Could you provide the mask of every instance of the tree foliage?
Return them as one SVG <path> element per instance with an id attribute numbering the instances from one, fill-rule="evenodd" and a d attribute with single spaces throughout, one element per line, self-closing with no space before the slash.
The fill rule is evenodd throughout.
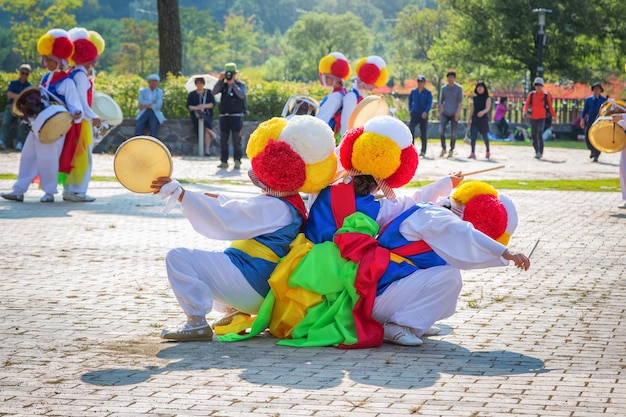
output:
<path id="1" fill-rule="evenodd" d="M 121 20 L 122 31 L 120 41 L 120 50 L 115 57 L 114 71 L 118 73 L 139 73 L 143 78 L 150 73 L 158 72 L 158 40 L 157 27 L 156 23 L 142 21 L 138 21 L 128 18 Z"/>
<path id="2" fill-rule="evenodd" d="M 285 41 L 281 46 L 285 57 L 287 78 L 304 81 L 316 80 L 318 76 L 318 62 L 324 56 L 335 51 L 344 53 L 349 60 L 356 60 L 368 53 L 373 36 L 371 32 L 361 19 L 351 13 L 333 16 L 323 13 L 306 13 L 296 23 L 285 35 Z"/>
<path id="3" fill-rule="evenodd" d="M 76 25 L 75 17 L 71 12 L 82 5 L 82 0 L 66 0 L 50 2 L 46 2 L 35 0 L 0 0 L 0 8 L 11 14 L 10 23 L 14 41 L 12 50 L 22 55 L 22 61 L 34 64 L 39 61 L 39 55 L 36 48 L 38 39 L 49 30 L 53 28 L 63 28 L 68 29 Z"/>

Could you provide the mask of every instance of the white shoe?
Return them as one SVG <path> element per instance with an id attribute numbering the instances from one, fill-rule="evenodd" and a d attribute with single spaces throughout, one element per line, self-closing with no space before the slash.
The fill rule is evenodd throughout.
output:
<path id="1" fill-rule="evenodd" d="M 384 326 L 384 340 L 388 342 L 400 345 L 409 346 L 419 346 L 423 344 L 422 340 L 411 332 L 408 328 L 394 323 L 385 323 Z"/>
<path id="2" fill-rule="evenodd" d="M 12 192 L 10 193 L 4 193 L 0 195 L 3 198 L 7 200 L 15 201 L 19 202 L 23 202 L 24 198 L 24 196 L 25 195 L 13 192 Z"/>
<path id="3" fill-rule="evenodd" d="M 618 205 L 618 208 L 625 209 L 626 209 L 626 202 L 625 200 L 622 204 Z"/>
<path id="4" fill-rule="evenodd" d="M 45 195 L 41 197 L 40 202 L 45 203 L 50 203 L 54 202 L 54 196 L 51 194 L 46 193 Z"/>
<path id="5" fill-rule="evenodd" d="M 431 326 L 430 328 L 425 331 L 423 335 L 426 336 L 433 336 L 438 335 L 441 331 L 441 329 L 439 327 L 435 326 Z"/>
<path id="6" fill-rule="evenodd" d="M 63 201 L 80 202 L 92 202 L 96 200 L 96 198 L 87 195 L 83 193 L 70 192 L 68 193 L 64 193 L 63 196 Z"/>

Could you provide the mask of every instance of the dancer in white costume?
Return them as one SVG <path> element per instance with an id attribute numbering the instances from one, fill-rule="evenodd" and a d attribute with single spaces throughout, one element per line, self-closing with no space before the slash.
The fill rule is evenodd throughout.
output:
<path id="1" fill-rule="evenodd" d="M 42 143 L 36 133 L 31 130 L 26 139 L 21 155 L 17 181 L 13 186 L 12 192 L 0 195 L 5 199 L 22 202 L 24 195 L 37 175 L 40 177 L 40 185 L 45 194 L 39 201 L 46 203 L 54 201 L 54 194 L 58 194 L 57 183 L 59 168 L 59 160 L 65 139 L 65 135 L 52 143 Z M 75 123 L 80 123 L 82 119 L 82 108 L 79 96 L 75 85 L 63 70 L 73 50 L 73 46 L 67 32 L 61 29 L 52 29 L 39 39 L 37 47 L 42 58 L 43 64 L 50 72 L 44 75 L 41 82 L 41 87 L 52 93 L 55 97 L 47 97 L 45 90 L 42 95 L 55 102 L 58 97 L 73 116 Z M 46 100 L 45 104 L 46 108 L 50 103 Z"/>
<path id="2" fill-rule="evenodd" d="M 402 345 L 420 345 L 422 336 L 437 334 L 440 330 L 432 325 L 437 321 L 451 316 L 455 311 L 457 299 L 462 287 L 461 270 L 505 266 L 511 261 L 526 271 L 530 265 L 529 258 L 523 254 L 510 252 L 505 246 L 517 225 L 517 216 L 514 205 L 508 197 L 496 191 L 487 184 L 474 181 L 462 185 L 451 197 L 452 209 L 433 204 L 421 204 L 397 218 L 378 237 L 380 245 L 392 249 L 420 241 L 428 246 L 418 255 L 402 254 L 416 266 L 413 273 L 402 278 L 399 272 L 384 276 L 379 283 L 372 316 L 385 326 L 385 340 Z"/>
<path id="3" fill-rule="evenodd" d="M 71 29 L 68 33 L 74 44 L 74 53 L 71 59 L 75 64 L 69 75 L 76 85 L 84 112 L 84 119 L 76 150 L 74 154 L 74 165 L 66 180 L 63 195 L 64 201 L 81 202 L 92 202 L 96 199 L 86 194 L 90 182 L 93 163 L 92 159 L 93 143 L 93 126 L 101 126 L 101 119 L 91 108 L 94 88 L 93 81 L 89 79 L 89 71 L 94 68 L 100 54 L 104 51 L 105 43 L 101 36 L 96 32 L 79 27 Z"/>
<path id="4" fill-rule="evenodd" d="M 183 213 L 197 232 L 211 239 L 234 241 L 225 252 L 210 252 L 196 249 L 178 248 L 171 250 L 166 257 L 167 274 L 174 293 L 188 320 L 178 331 L 164 330 L 161 336 L 165 339 L 178 341 L 197 340 L 212 340 L 212 331 L 204 316 L 214 308 L 214 301 L 247 314 L 256 313 L 269 289 L 268 278 L 281 257 L 288 253 L 292 241 L 301 230 L 306 216 L 306 208 L 298 192 L 316 192 L 328 185 L 336 172 L 337 160 L 334 150 L 333 133 L 328 125 L 312 116 L 295 116 L 289 120 L 275 118 L 261 124 L 250 137 L 247 152 L 252 164 L 252 179 L 263 189 L 264 194 L 244 201 L 231 199 L 220 195 L 210 196 L 187 191 L 176 181 L 164 176 L 153 182 L 153 188 L 161 197 L 179 200 Z"/>

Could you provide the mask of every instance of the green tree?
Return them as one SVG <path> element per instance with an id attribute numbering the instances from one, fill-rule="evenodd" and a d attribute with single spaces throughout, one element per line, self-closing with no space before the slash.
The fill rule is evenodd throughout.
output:
<path id="1" fill-rule="evenodd" d="M 286 59 L 286 78 L 296 80 L 309 81 L 316 80 L 318 76 L 318 64 L 320 59 L 331 52 L 342 52 L 350 60 L 356 60 L 363 56 L 369 55 L 373 36 L 370 30 L 360 18 L 351 13 L 331 16 L 324 13 L 307 13 L 302 16 L 292 28 L 288 30 L 281 43 L 281 48 Z"/>
<path id="2" fill-rule="evenodd" d="M 397 23 L 394 30 L 396 49 L 394 60 L 396 65 L 395 75 L 402 80 L 413 77 L 419 73 L 427 75 L 429 79 L 436 80 L 435 84 L 438 84 L 447 63 L 432 53 L 432 47 L 441 38 L 447 27 L 450 14 L 444 8 L 430 9 L 420 8 L 416 6 L 409 6 L 397 14 Z"/>
<path id="3" fill-rule="evenodd" d="M 259 53 L 258 42 L 258 35 L 256 30 L 253 16 L 248 17 L 238 14 L 229 14 L 225 19 L 225 23 L 223 33 L 225 49 L 218 54 L 224 61 L 232 61 L 239 64 L 248 65 L 252 64 L 253 55 Z"/>
<path id="4" fill-rule="evenodd" d="M 38 0 L 0 0 L 0 8 L 11 14 L 10 23 L 13 40 L 13 51 L 21 55 L 23 61 L 33 64 L 39 62 L 39 55 L 36 48 L 38 39 L 49 30 L 53 28 L 70 28 L 76 25 L 75 16 L 70 12 L 82 6 L 82 0 L 67 0 L 51 2 Z"/>
<path id="5" fill-rule="evenodd" d="M 87 29 L 96 31 L 102 36 L 105 41 L 105 50 L 99 58 L 97 67 L 99 71 L 110 71 L 115 63 L 114 58 L 120 51 L 120 44 L 121 30 L 122 26 L 120 20 L 100 18 L 86 24 Z"/>
<path id="6" fill-rule="evenodd" d="M 121 19 L 122 33 L 120 40 L 120 52 L 114 57 L 115 64 L 113 68 L 116 73 L 138 73 L 142 76 L 147 76 L 149 73 L 158 71 L 158 51 L 157 28 L 156 23 L 144 21 L 139 21 L 129 18 Z"/>
<path id="7" fill-rule="evenodd" d="M 192 74 L 203 73 L 219 68 L 223 63 L 218 64 L 213 57 L 221 51 L 226 50 L 223 40 L 222 32 L 218 23 L 214 20 L 209 11 L 201 11 L 194 8 L 190 8 L 180 7 L 181 29 L 183 44 L 182 52 L 183 56 L 183 74 Z"/>

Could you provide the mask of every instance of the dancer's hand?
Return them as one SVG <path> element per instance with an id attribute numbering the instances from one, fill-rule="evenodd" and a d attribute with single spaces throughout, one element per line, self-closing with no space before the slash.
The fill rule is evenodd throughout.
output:
<path id="1" fill-rule="evenodd" d="M 507 248 L 501 256 L 505 259 L 514 262 L 515 266 L 520 268 L 524 270 L 528 270 L 530 266 L 530 259 L 525 255 L 521 253 L 510 253 Z"/>

